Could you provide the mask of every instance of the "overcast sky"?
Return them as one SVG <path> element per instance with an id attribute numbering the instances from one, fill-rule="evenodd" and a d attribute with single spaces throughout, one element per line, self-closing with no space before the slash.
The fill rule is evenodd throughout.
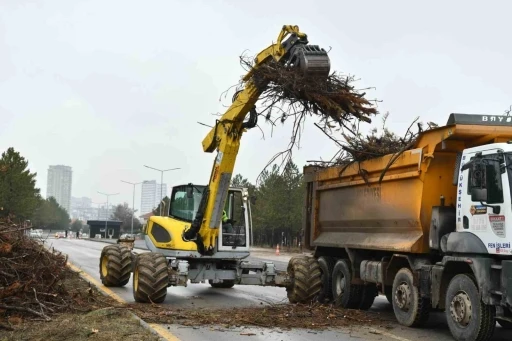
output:
<path id="1" fill-rule="evenodd" d="M 63 164 L 73 167 L 73 197 L 87 196 L 98 202 L 106 201 L 97 191 L 122 193 L 110 199 L 115 203 L 131 202 L 132 187 L 119 181 L 159 180 L 159 173 L 145 168 L 144 164 L 159 168 L 182 168 L 165 174 L 164 182 L 170 185 L 207 182 L 215 155 L 202 152 L 201 141 L 210 129 L 196 123 L 214 124 L 212 113 L 223 112 L 231 97 L 219 103 L 220 93 L 238 82 L 243 73 L 238 58 L 246 49 L 255 54 L 274 42 L 283 24 L 298 25 L 312 43 L 330 49 L 331 69 L 353 74 L 360 78 L 358 85 L 377 87 L 369 96 L 380 99 L 379 111 L 391 113 L 388 126 L 401 135 L 416 116 L 444 124 L 450 113 L 501 114 L 512 104 L 510 24 L 511 5 L 504 1 L 433 1 L 421 3 L 408 1 L 213 1 L 193 1 L 148 0 L 144 1 L 82 0 L 0 0 L 0 151 L 13 147 L 29 160 L 31 170 L 37 171 L 37 184 L 45 196 L 48 165 Z M 277 130 L 272 138 L 267 133 L 264 141 L 259 130 L 253 129 L 244 135 L 235 170 L 253 181 L 274 154 L 286 148 L 291 128 L 286 126 Z M 332 157 L 337 147 L 312 125 L 315 120 L 309 120 L 303 136 L 302 149 L 294 151 L 294 159 L 301 169 L 306 160 Z M 140 190 L 137 186 L 136 209 L 140 207 Z"/>

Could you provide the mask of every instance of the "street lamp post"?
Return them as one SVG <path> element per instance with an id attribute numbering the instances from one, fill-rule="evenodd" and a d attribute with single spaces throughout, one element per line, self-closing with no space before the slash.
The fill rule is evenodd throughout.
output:
<path id="1" fill-rule="evenodd" d="M 107 223 L 109 218 L 108 213 L 109 215 L 109 198 L 110 196 L 120 194 L 118 193 L 109 194 L 103 193 L 98 191 L 98 193 L 105 195 L 107 198 L 107 211 L 105 223 L 105 240 L 107 236 Z"/>
<path id="2" fill-rule="evenodd" d="M 161 195 L 160 202 L 163 198 L 163 192 L 162 188 L 163 182 L 163 173 L 167 171 L 176 170 L 181 168 L 174 168 L 170 169 L 162 170 L 152 167 L 145 165 L 144 165 L 145 167 L 161 172 L 161 186 L 160 184 L 161 190 Z M 160 203 L 160 216 L 162 216 L 162 206 Z"/>
<path id="3" fill-rule="evenodd" d="M 120 181 L 122 182 L 133 185 L 133 193 L 132 206 L 133 210 L 131 222 L 131 234 L 133 238 L 133 231 L 134 219 L 135 209 L 134 205 L 135 197 L 135 186 L 142 183 L 142 182 L 137 183 L 133 183 L 122 180 Z"/>

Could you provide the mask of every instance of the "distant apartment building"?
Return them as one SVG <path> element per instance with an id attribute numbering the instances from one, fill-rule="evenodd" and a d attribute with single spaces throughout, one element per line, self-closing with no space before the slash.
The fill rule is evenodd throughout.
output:
<path id="1" fill-rule="evenodd" d="M 59 205 L 63 207 L 69 213 L 71 213 L 71 201 L 72 179 L 72 168 L 68 166 L 62 165 L 51 165 L 48 170 L 47 181 L 47 189 L 46 198 L 54 197 Z"/>
<path id="2" fill-rule="evenodd" d="M 71 208 L 70 217 L 73 219 L 78 219 L 83 221 L 94 218 L 94 209 L 92 206 L 92 199 L 87 197 L 83 197 L 79 198 L 75 197 L 71 197 Z"/>
<path id="3" fill-rule="evenodd" d="M 167 194 L 167 186 L 165 183 L 159 184 L 154 180 L 150 181 L 145 181 L 142 183 L 141 196 L 141 209 L 140 213 L 143 215 L 148 213 L 158 206 L 162 198 L 164 198 Z"/>

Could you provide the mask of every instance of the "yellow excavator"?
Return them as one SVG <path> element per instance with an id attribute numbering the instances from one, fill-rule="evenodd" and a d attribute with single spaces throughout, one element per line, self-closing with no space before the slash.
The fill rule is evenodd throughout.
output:
<path id="1" fill-rule="evenodd" d="M 133 294 L 136 302 L 164 302 L 168 286 L 187 286 L 188 282 L 195 283 L 209 282 L 211 286 L 219 288 L 230 288 L 236 285 L 255 285 L 288 287 L 294 284 L 287 271 L 277 271 L 272 262 L 253 263 L 243 260 L 249 256 L 252 229 L 251 202 L 247 189 L 230 187 L 231 179 L 242 135 L 246 131 L 256 126 L 258 115 L 255 104 L 267 85 L 264 80 L 253 81 L 254 69 L 273 60 L 291 68 L 299 68 L 303 75 L 328 78 L 330 70 L 330 61 L 326 51 L 316 45 L 309 45 L 307 35 L 299 31 L 299 26 L 284 25 L 276 42 L 259 53 L 255 58 L 253 67 L 244 77 L 245 87 L 235 94 L 232 104 L 214 126 L 202 142 L 204 152 L 212 153 L 217 150 L 208 185 L 187 184 L 173 187 L 167 216 L 151 216 L 143 233 L 148 252 L 137 254 L 132 252 L 133 247 L 122 242 L 104 247 L 100 259 L 100 278 L 105 286 L 123 286 L 127 284 L 133 271 Z"/>

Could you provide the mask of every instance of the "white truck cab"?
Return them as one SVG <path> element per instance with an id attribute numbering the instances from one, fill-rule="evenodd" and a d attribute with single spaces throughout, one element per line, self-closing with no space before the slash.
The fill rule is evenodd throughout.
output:
<path id="1" fill-rule="evenodd" d="M 481 241 L 489 254 L 511 255 L 512 219 L 512 143 L 495 143 L 471 148 L 464 150 L 460 165 L 457 194 L 457 214 L 456 231 L 473 234 Z"/>

